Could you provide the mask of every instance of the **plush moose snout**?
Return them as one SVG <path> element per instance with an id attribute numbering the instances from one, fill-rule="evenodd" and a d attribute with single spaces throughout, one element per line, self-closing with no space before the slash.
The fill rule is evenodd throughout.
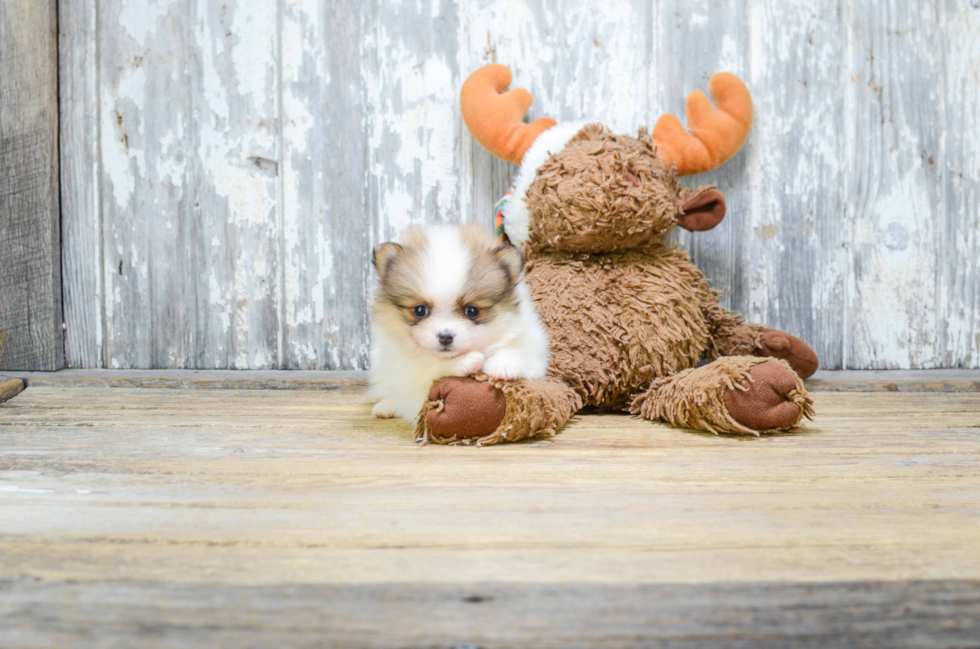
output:
<path id="1" fill-rule="evenodd" d="M 691 231 L 702 231 L 709 230 L 717 226 L 723 219 L 726 213 L 726 205 L 724 195 L 713 186 L 707 185 L 693 190 L 685 188 L 680 194 L 680 211 L 677 217 L 677 224 L 684 229 Z"/>

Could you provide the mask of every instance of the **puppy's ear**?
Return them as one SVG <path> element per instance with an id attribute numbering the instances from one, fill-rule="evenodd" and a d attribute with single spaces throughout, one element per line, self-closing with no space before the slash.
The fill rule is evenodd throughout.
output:
<path id="1" fill-rule="evenodd" d="M 388 242 L 380 245 L 373 250 L 373 264 L 381 280 L 383 281 L 389 266 L 394 259 L 403 249 L 401 245 L 392 242 Z"/>
<path id="2" fill-rule="evenodd" d="M 511 245 L 503 245 L 493 250 L 493 257 L 502 265 L 510 280 L 511 284 L 516 283 L 524 266 L 524 259 L 519 249 Z"/>

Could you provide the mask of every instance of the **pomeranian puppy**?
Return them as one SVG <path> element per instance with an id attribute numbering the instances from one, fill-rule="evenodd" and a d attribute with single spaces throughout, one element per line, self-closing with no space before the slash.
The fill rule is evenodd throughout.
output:
<path id="1" fill-rule="evenodd" d="M 412 227 L 405 231 L 398 242 L 383 243 L 374 250 L 374 264 L 380 281 L 374 293 L 372 310 L 371 393 L 379 399 L 372 412 L 379 418 L 400 417 L 412 423 L 425 403 L 433 380 L 446 376 L 468 376 L 481 371 L 494 378 L 504 380 L 545 377 L 549 361 L 548 339 L 523 280 L 523 257 L 517 248 L 500 242 L 480 226 Z"/>

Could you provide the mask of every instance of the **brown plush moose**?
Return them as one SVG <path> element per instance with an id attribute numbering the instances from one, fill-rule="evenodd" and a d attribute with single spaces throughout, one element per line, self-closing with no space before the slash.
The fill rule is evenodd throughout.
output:
<path id="1" fill-rule="evenodd" d="M 807 344 L 792 335 L 747 322 L 718 304 L 719 293 L 667 236 L 675 224 L 695 232 L 715 227 L 725 215 L 725 197 L 714 187 L 682 188 L 675 178 L 716 168 L 733 156 L 744 142 L 752 121 L 752 97 L 736 76 L 719 72 L 708 83 L 717 108 L 698 90 L 689 95 L 686 106 L 689 132 L 671 114 L 659 118 L 651 137 L 641 130 L 637 138 L 613 134 L 599 124 L 559 124 L 548 118 L 521 124 L 533 98 L 523 88 L 505 92 L 513 78 L 508 68 L 493 63 L 471 74 L 461 91 L 462 116 L 474 137 L 495 156 L 521 165 L 517 181 L 499 211 L 504 234 L 526 256 L 525 277 L 550 338 L 552 358 L 547 379 L 504 382 L 481 377 L 437 379 L 416 424 L 417 441 L 490 444 L 554 434 L 580 409 L 621 410 L 678 426 L 719 433 L 754 434 L 791 430 L 814 413 L 802 381 L 817 369 L 817 356 Z"/>

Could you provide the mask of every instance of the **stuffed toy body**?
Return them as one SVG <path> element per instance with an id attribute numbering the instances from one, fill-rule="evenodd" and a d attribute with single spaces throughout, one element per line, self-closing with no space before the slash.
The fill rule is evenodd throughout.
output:
<path id="1" fill-rule="evenodd" d="M 792 335 L 747 322 L 718 304 L 719 295 L 681 249 L 667 243 L 668 233 L 677 225 L 696 232 L 716 226 L 725 215 L 724 196 L 710 185 L 693 190 L 681 186 L 676 177 L 717 168 L 738 151 L 753 119 L 751 98 L 743 83 L 731 74 L 716 74 L 708 84 L 718 108 L 701 92 L 693 92 L 686 103 L 690 133 L 670 114 L 659 119 L 651 138 L 642 131 L 637 138 L 613 134 L 599 124 L 557 124 L 549 118 L 521 124 L 532 98 L 522 89 L 505 92 L 512 78 L 508 68 L 495 64 L 479 69 L 464 84 L 461 95 L 462 114 L 475 139 L 498 157 L 522 164 L 515 186 L 499 207 L 499 218 L 506 239 L 521 249 L 526 259 L 526 280 L 550 339 L 552 359 L 548 379 L 501 382 L 482 377 L 446 377 L 435 382 L 415 427 L 419 441 L 489 444 L 555 434 L 579 409 L 619 410 L 679 426 L 718 433 L 755 434 L 793 429 L 813 411 L 802 380 L 817 370 L 817 357 L 808 345 Z"/>

